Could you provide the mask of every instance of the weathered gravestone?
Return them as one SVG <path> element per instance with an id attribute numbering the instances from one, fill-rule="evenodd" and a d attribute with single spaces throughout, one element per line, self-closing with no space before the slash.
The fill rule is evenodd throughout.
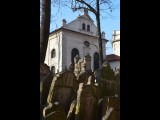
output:
<path id="1" fill-rule="evenodd" d="M 53 103 L 55 104 L 49 103 L 48 106 L 46 106 L 43 110 L 43 116 L 44 120 L 66 120 L 66 114 L 63 110 L 61 105 L 57 102 Z"/>
<path id="2" fill-rule="evenodd" d="M 79 89 L 79 93 L 77 93 L 77 103 L 76 107 L 75 118 L 79 120 L 97 120 L 97 115 L 98 109 L 97 111 L 98 101 L 100 96 L 100 92 L 99 89 L 98 84 L 94 84 L 90 81 L 92 81 L 91 76 L 88 78 L 88 82 L 82 86 L 80 86 L 81 88 Z"/>
<path id="3" fill-rule="evenodd" d="M 47 100 L 48 95 L 50 86 L 52 80 L 52 76 L 53 77 L 51 72 L 49 68 L 50 67 L 45 64 L 40 64 L 40 115 L 42 118 L 42 111 L 45 106 L 46 106 Z"/>
<path id="4" fill-rule="evenodd" d="M 84 83 L 84 84 L 87 84 L 89 76 L 91 80 L 91 83 L 93 83 L 94 84 L 95 83 L 95 76 L 94 76 L 94 73 L 90 71 L 84 71 L 84 72 L 82 72 L 81 74 L 79 74 L 78 79 L 77 81 L 78 83 Z M 85 65 L 85 64 L 84 64 Z M 91 77 L 90 77 L 91 76 Z"/>
<path id="5" fill-rule="evenodd" d="M 102 116 L 103 120 L 109 120 L 107 119 L 113 120 L 111 119 L 116 120 L 120 120 L 120 99 L 117 97 L 104 97 L 103 103 Z M 108 116 L 109 112 L 108 114 L 108 110 L 111 108 L 113 108 L 113 109 L 110 115 L 112 116 Z"/>
<path id="6" fill-rule="evenodd" d="M 63 72 L 59 74 L 58 73 L 59 77 L 56 77 L 54 81 L 53 79 L 50 90 L 50 93 L 48 97 L 48 102 L 54 103 L 55 101 L 59 102 L 59 103 L 62 107 L 63 109 L 66 113 L 67 115 L 71 102 L 76 99 L 76 92 L 78 87 L 77 84 L 76 77 L 73 72 L 71 67 L 74 65 L 70 65 L 70 69 Z"/>
<path id="7" fill-rule="evenodd" d="M 89 54 L 87 55 L 83 58 L 78 57 L 78 56 L 74 58 L 75 60 L 75 67 L 74 72 L 77 78 L 78 83 L 82 83 L 86 84 L 88 80 L 88 77 L 91 76 L 92 76 L 92 82 L 94 83 L 95 82 L 95 78 L 94 74 L 91 70 L 91 57 Z"/>
<path id="8" fill-rule="evenodd" d="M 77 102 L 77 99 L 75 100 L 71 103 L 69 111 L 67 116 L 67 120 L 75 120 L 75 114 Z"/>
<path id="9" fill-rule="evenodd" d="M 57 95 L 57 90 L 55 86 L 58 86 L 58 82 L 61 78 L 60 79 L 60 74 L 58 73 L 56 73 L 53 78 L 52 82 L 50 86 L 49 94 L 48 95 L 47 102 L 48 104 L 52 103 L 52 104 L 56 101 L 57 97 L 58 93 Z"/>
<path id="10" fill-rule="evenodd" d="M 80 59 L 82 59 L 78 56 L 77 55 L 74 59 L 74 64 L 73 62 L 74 66 L 74 72 L 75 76 L 78 76 L 80 74 L 81 68 L 81 63 Z"/>

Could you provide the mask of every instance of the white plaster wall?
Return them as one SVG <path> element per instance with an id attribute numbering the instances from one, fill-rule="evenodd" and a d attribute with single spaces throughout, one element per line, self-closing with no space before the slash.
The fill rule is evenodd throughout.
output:
<path id="1" fill-rule="evenodd" d="M 120 56 L 120 31 L 113 31 L 113 38 L 112 36 L 113 46 L 112 44 L 114 53 L 115 54 L 119 56 Z M 115 41 L 115 42 L 114 43 L 114 41 Z"/>
<path id="2" fill-rule="evenodd" d="M 58 33 L 53 35 L 49 37 L 49 40 L 47 50 L 46 56 L 45 63 L 51 67 L 51 66 L 55 66 L 55 71 L 56 73 L 58 68 L 60 72 L 61 70 L 62 72 L 62 32 L 60 32 Z M 56 51 L 56 56 L 53 58 L 51 58 L 51 53 L 52 49 L 55 49 Z"/>
<path id="3" fill-rule="evenodd" d="M 97 30 L 95 24 L 89 19 L 87 15 L 83 15 L 82 17 L 76 17 L 78 18 L 73 21 L 69 23 L 65 26 L 65 28 L 70 29 L 75 31 L 80 32 L 91 35 L 97 36 Z M 82 30 L 82 23 L 85 23 L 86 27 L 86 30 L 84 30 L 86 31 Z M 87 31 L 87 25 L 90 25 L 90 32 Z"/>
<path id="4" fill-rule="evenodd" d="M 98 40 L 97 38 L 84 35 L 77 33 L 76 33 L 69 31 L 65 30 L 62 32 L 61 30 L 61 32 L 54 35 L 50 36 L 47 50 L 45 62 L 46 63 L 51 67 L 51 66 L 55 66 L 56 73 L 58 68 L 60 72 L 65 69 L 65 65 L 68 69 L 70 62 L 71 64 L 71 52 L 73 48 L 74 48 L 78 49 L 80 57 L 83 58 L 89 51 L 89 53 L 91 57 L 91 68 L 92 70 L 94 65 L 93 63 L 94 57 L 93 59 L 94 55 L 95 52 L 99 52 L 98 49 L 99 47 Z M 106 50 L 105 46 L 106 42 L 104 40 L 102 45 L 103 49 L 103 56 L 107 55 L 106 54 Z M 51 58 L 51 50 L 54 48 L 56 51 L 56 56 L 53 58 Z M 89 49 L 88 47 L 87 49 L 84 45 L 84 41 L 89 41 L 90 43 Z"/>
<path id="5" fill-rule="evenodd" d="M 114 54 L 118 55 L 119 57 L 120 55 L 120 41 L 115 42 L 113 44 L 113 48 Z"/>
<path id="6" fill-rule="evenodd" d="M 97 47 L 98 47 L 98 42 L 97 38 L 93 38 L 93 37 L 91 38 L 85 35 L 81 35 L 77 33 L 74 33 L 74 34 L 71 32 L 64 32 L 63 35 L 66 41 L 65 42 L 66 48 L 65 46 L 66 50 L 63 53 L 65 54 L 63 55 L 67 57 L 63 58 L 66 60 L 66 64 L 68 69 L 70 62 L 71 64 L 71 52 L 73 48 L 74 48 L 78 49 L 80 58 L 83 58 L 86 54 L 85 55 L 86 51 L 85 53 L 85 47 L 83 43 L 84 41 L 88 41 L 93 44 L 93 42 L 96 46 L 92 45 L 89 46 L 88 51 L 91 57 L 91 69 L 93 69 L 93 56 L 95 52 L 99 52 L 98 51 Z"/>
<path id="7" fill-rule="evenodd" d="M 113 62 L 109 62 L 109 63 L 111 67 L 111 70 L 112 68 L 115 72 L 115 68 L 118 68 L 116 67 L 120 68 L 120 61 L 111 61 Z"/>

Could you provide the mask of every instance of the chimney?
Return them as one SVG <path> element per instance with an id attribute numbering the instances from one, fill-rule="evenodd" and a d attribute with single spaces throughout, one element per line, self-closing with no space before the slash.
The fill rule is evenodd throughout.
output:
<path id="1" fill-rule="evenodd" d="M 84 14 L 88 14 L 88 9 L 86 8 L 83 9 Z"/>
<path id="2" fill-rule="evenodd" d="M 104 30 L 101 34 L 102 38 L 106 39 L 105 38 L 105 34 Z"/>
<path id="3" fill-rule="evenodd" d="M 64 18 L 62 21 L 62 26 L 65 26 L 67 22 L 66 21 Z"/>

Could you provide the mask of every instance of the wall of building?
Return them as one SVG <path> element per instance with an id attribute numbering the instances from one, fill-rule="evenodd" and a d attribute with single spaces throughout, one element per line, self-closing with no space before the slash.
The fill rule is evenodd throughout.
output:
<path id="1" fill-rule="evenodd" d="M 96 36 L 97 36 L 97 29 L 93 22 L 89 19 L 87 15 L 82 15 L 84 16 L 79 17 L 75 20 L 69 23 L 65 26 L 65 28 L 70 29 L 75 31 L 80 32 L 91 35 Z M 86 27 L 86 30 L 84 30 L 86 31 L 82 30 L 82 23 L 85 23 Z M 87 31 L 87 25 L 90 25 L 90 31 Z"/>
<path id="2" fill-rule="evenodd" d="M 112 61 L 110 62 L 109 62 L 111 69 L 116 70 L 114 69 L 118 67 L 119 69 L 120 67 L 120 61 Z"/>
<path id="3" fill-rule="evenodd" d="M 112 43 L 114 43 L 112 45 L 114 54 L 118 55 L 119 57 L 120 55 L 120 31 L 113 31 Z"/>
<path id="4" fill-rule="evenodd" d="M 67 31 L 65 31 L 64 33 L 63 31 L 64 43 L 63 41 L 64 45 L 63 48 L 65 48 L 64 52 L 63 53 L 63 60 L 65 60 L 65 63 L 64 63 L 67 67 L 68 69 L 70 62 L 71 64 L 71 52 L 73 48 L 74 48 L 78 49 L 79 53 L 79 57 L 82 58 L 89 53 L 92 58 L 91 59 L 91 69 L 93 69 L 93 57 L 95 52 L 98 52 L 98 42 L 97 38 L 91 37 L 84 35 L 80 34 Z M 86 48 L 84 45 L 84 41 L 89 41 L 91 43 L 93 43 L 91 44 L 90 44 L 89 48 Z M 96 46 L 92 45 L 93 44 L 97 45 Z"/>
<path id="5" fill-rule="evenodd" d="M 115 54 L 119 56 L 120 56 L 120 41 L 117 41 L 113 43 L 113 48 L 114 54 Z"/>
<path id="6" fill-rule="evenodd" d="M 47 49 L 45 63 L 50 66 L 50 67 L 55 66 L 55 71 L 56 69 L 55 73 L 56 71 L 57 73 L 57 69 L 59 69 L 59 71 L 62 71 L 62 32 L 60 32 L 58 33 L 53 35 L 49 37 L 49 40 Z M 52 49 L 55 49 L 56 53 L 54 58 L 51 58 L 51 53 Z"/>

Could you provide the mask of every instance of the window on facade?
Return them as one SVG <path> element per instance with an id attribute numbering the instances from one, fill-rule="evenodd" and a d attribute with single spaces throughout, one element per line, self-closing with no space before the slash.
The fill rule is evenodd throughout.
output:
<path id="1" fill-rule="evenodd" d="M 51 69 L 51 71 L 54 75 L 55 71 L 55 66 L 52 66 Z"/>
<path id="2" fill-rule="evenodd" d="M 94 70 L 98 70 L 99 68 L 99 55 L 96 51 L 94 54 L 94 58 L 93 56 L 94 60 Z"/>
<path id="3" fill-rule="evenodd" d="M 90 25 L 87 25 L 87 31 L 90 31 Z"/>
<path id="4" fill-rule="evenodd" d="M 82 30 L 85 30 L 85 23 L 83 23 L 82 26 Z"/>
<path id="5" fill-rule="evenodd" d="M 55 49 L 52 49 L 51 54 L 51 58 L 54 58 L 56 53 Z"/>
<path id="6" fill-rule="evenodd" d="M 78 55 L 79 57 L 79 52 L 75 47 L 73 50 L 72 48 L 71 55 L 71 62 L 74 63 L 74 58 Z"/>
<path id="7" fill-rule="evenodd" d="M 84 41 L 84 43 L 85 47 L 89 47 L 90 45 L 90 43 L 88 41 Z"/>

